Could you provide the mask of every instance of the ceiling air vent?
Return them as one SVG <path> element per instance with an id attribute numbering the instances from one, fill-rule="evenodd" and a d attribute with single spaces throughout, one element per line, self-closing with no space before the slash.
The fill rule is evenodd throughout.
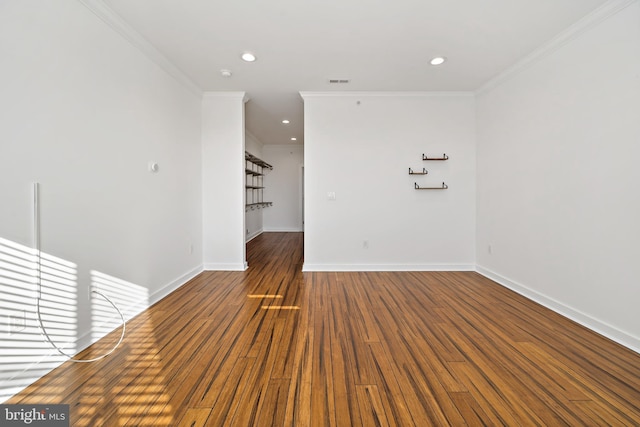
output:
<path id="1" fill-rule="evenodd" d="M 348 79 L 329 79 L 329 83 L 332 84 L 346 84 L 350 82 L 350 80 Z"/>

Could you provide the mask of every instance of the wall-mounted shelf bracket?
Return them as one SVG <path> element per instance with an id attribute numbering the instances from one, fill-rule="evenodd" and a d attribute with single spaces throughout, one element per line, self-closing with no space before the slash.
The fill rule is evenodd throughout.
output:
<path id="1" fill-rule="evenodd" d="M 245 152 L 245 160 L 255 164 L 263 168 L 269 169 L 272 170 L 273 166 L 251 154 L 246 151 Z"/>
<path id="2" fill-rule="evenodd" d="M 446 185 L 443 181 L 442 186 L 443 187 L 421 187 L 416 183 L 414 183 L 415 189 L 418 190 L 441 190 L 448 189 L 448 185 Z"/>
<path id="3" fill-rule="evenodd" d="M 254 210 L 263 208 L 271 206 L 273 206 L 273 202 L 259 202 L 255 203 L 250 203 L 245 205 L 245 213 L 249 210 Z"/>
<path id="4" fill-rule="evenodd" d="M 423 167 L 422 172 L 417 172 L 412 170 L 412 168 L 408 168 L 409 170 L 409 175 L 424 175 L 428 174 L 428 171 L 424 168 Z"/>
<path id="5" fill-rule="evenodd" d="M 447 160 L 450 158 L 445 154 L 444 153 L 442 157 L 428 157 L 423 154 L 422 156 L 422 160 L 425 161 L 440 161 Z"/>
<path id="6" fill-rule="evenodd" d="M 260 172 L 250 169 L 246 168 L 245 171 L 245 172 L 247 175 L 260 176 L 264 176 L 264 174 Z"/>

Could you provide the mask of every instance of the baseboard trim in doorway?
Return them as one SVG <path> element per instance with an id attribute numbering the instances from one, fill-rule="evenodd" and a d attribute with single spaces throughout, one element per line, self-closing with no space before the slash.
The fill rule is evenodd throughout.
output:
<path id="1" fill-rule="evenodd" d="M 263 233 L 263 230 L 261 229 L 253 233 L 247 235 L 245 243 L 247 243 L 257 237 Z"/>
<path id="2" fill-rule="evenodd" d="M 204 263 L 204 271 L 245 271 L 248 266 L 246 262 L 244 263 Z"/>

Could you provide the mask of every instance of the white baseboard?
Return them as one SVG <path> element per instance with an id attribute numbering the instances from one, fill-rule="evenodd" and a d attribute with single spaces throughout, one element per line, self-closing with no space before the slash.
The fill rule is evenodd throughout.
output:
<path id="1" fill-rule="evenodd" d="M 265 232 L 301 232 L 304 230 L 297 228 L 264 228 L 262 229 L 257 231 L 248 235 L 247 234 L 246 243 L 247 243 L 260 235 Z"/>
<path id="2" fill-rule="evenodd" d="M 629 334 L 576 309 L 509 279 L 501 275 L 481 266 L 476 266 L 476 271 L 480 274 L 509 289 L 558 313 L 580 324 L 585 327 L 606 337 L 640 354 L 640 339 Z"/>
<path id="3" fill-rule="evenodd" d="M 258 236 L 263 233 L 263 230 L 261 229 L 247 235 L 245 243 L 246 243 L 252 240 Z"/>
<path id="4" fill-rule="evenodd" d="M 132 318 L 144 311 L 185 284 L 203 271 L 203 266 L 199 265 L 172 281 L 153 293 L 149 295 L 148 304 L 146 307 L 142 307 L 137 313 L 130 312 L 130 307 L 121 307 L 121 310 L 128 313 L 131 318 Z M 92 331 L 88 331 L 76 340 L 76 352 L 79 353 L 96 342 L 92 338 Z M 114 315 L 113 318 L 108 320 L 119 320 L 118 316 Z"/>
<path id="5" fill-rule="evenodd" d="M 242 263 L 204 263 L 204 271 L 245 271 L 248 266 L 246 262 Z"/>
<path id="6" fill-rule="evenodd" d="M 164 286 L 149 296 L 149 300 L 146 307 L 140 307 L 137 313 L 131 312 L 129 307 L 119 307 L 123 312 L 127 312 L 128 317 L 132 318 L 149 308 L 149 307 L 185 284 L 203 271 L 203 266 L 199 265 Z M 32 370 L 35 366 L 46 362 L 47 367 L 43 369 L 39 369 L 42 376 L 49 372 L 64 362 L 60 357 L 59 353 L 52 348 L 47 354 L 42 355 L 40 361 L 33 363 L 30 367 L 25 369 L 24 371 Z M 73 351 L 76 355 L 81 352 L 97 341 L 92 338 L 92 331 L 88 331 L 80 336 L 75 341 L 75 347 Z M 56 357 L 60 362 L 51 363 L 50 361 L 52 357 Z M 119 317 L 116 314 L 112 319 L 120 321 Z M 59 343 L 65 351 L 65 343 Z M 21 385 L 20 389 L 24 388 Z M 115 329 L 121 328 L 119 326 Z"/>
<path id="7" fill-rule="evenodd" d="M 167 296 L 182 286 L 202 272 L 204 271 L 203 265 L 200 265 L 187 272 L 178 278 L 174 280 L 160 289 L 151 294 L 149 300 L 149 307 Z"/>
<path id="8" fill-rule="evenodd" d="M 469 264 L 314 264 L 304 263 L 302 272 L 340 272 L 377 271 L 475 271 L 475 265 Z"/>

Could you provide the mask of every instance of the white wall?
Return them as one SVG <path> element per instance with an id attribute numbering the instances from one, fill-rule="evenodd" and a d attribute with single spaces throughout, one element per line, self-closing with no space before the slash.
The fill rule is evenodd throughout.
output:
<path id="1" fill-rule="evenodd" d="M 403 270 L 472 269 L 474 265 L 475 195 L 475 140 L 474 99 L 472 94 L 370 93 L 334 93 L 302 93 L 305 104 L 305 270 Z M 423 185 L 441 185 L 444 180 L 449 186 L 448 190 L 422 191 L 414 190 L 414 180 Z M 422 162 L 422 153 L 429 155 L 449 154 L 451 160 L 438 162 Z M 426 177 L 408 176 L 408 167 L 418 170 L 425 166 L 430 172 Z M 336 192 L 336 201 L 328 201 L 327 192 Z"/>
<path id="2" fill-rule="evenodd" d="M 495 87 L 481 93 L 477 100 L 478 156 L 477 223 L 477 260 L 481 272 L 635 349 L 640 349 L 640 288 L 638 284 L 640 266 L 638 262 L 640 235 L 640 167 L 640 24 L 640 3 L 634 2 L 627 8 L 547 54 L 515 75 L 510 75 Z"/>
<path id="3" fill-rule="evenodd" d="M 246 242 L 254 238 L 263 232 L 263 209 L 245 209 L 245 226 Z M 245 150 L 258 158 L 262 158 L 263 154 L 263 145 L 258 138 L 246 130 L 245 131 Z M 251 179 L 251 176 L 245 176 L 245 180 L 247 178 Z M 245 198 L 249 197 L 248 196 L 247 192 L 245 192 Z"/>
<path id="4" fill-rule="evenodd" d="M 204 268 L 208 270 L 244 270 L 246 266 L 244 206 L 245 202 L 245 183 L 244 92 L 208 92 L 203 96 L 202 111 L 202 124 L 203 234 Z"/>
<path id="5" fill-rule="evenodd" d="M 266 145 L 263 150 L 264 160 L 271 164 L 274 168 L 265 179 L 265 187 L 264 194 L 265 200 L 273 202 L 273 206 L 263 209 L 265 231 L 297 232 L 302 231 L 302 167 L 304 160 L 304 147 L 300 145 L 290 145 Z"/>
<path id="6" fill-rule="evenodd" d="M 53 335 L 73 352 L 90 343 L 98 322 L 88 290 L 97 275 L 111 276 L 107 286 L 99 286 L 131 316 L 130 304 L 142 309 L 202 270 L 201 225 L 200 97 L 179 83 L 77 1 L 33 2 L 9 0 L 0 2 L 0 222 L 0 323 L 0 401 L 41 375 L 61 360 L 41 338 L 35 319 L 34 259 L 24 256 L 33 245 L 32 208 L 32 182 L 41 182 L 42 248 L 46 258 L 57 257 L 59 268 L 67 271 L 56 279 L 44 272 L 43 295 L 58 294 L 62 297 L 56 309 L 67 332 Z M 7 317 L 27 319 L 21 331 L 8 334 Z M 159 163 L 159 173 L 152 174 L 148 170 L 150 160 Z M 137 302 L 128 298 L 137 294 Z"/>

